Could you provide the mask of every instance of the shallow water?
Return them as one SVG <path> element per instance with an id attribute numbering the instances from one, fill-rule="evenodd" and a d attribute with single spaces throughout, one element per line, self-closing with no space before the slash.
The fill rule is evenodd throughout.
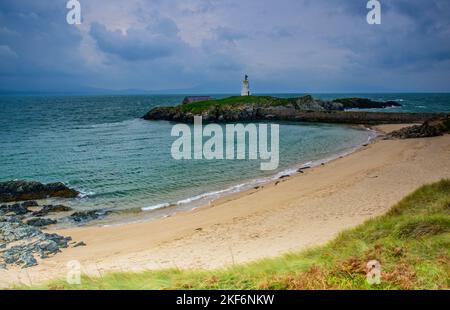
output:
<path id="1" fill-rule="evenodd" d="M 171 137 L 172 123 L 162 121 L 150 122 L 139 118 L 153 107 L 160 105 L 174 105 L 182 101 L 182 96 L 0 96 L 0 154 L 0 180 L 24 179 L 45 182 L 61 181 L 83 193 L 83 197 L 63 202 L 76 208 L 108 208 L 119 210 L 144 209 L 148 211 L 170 205 L 185 205 L 196 206 L 212 198 L 257 184 L 293 166 L 341 154 L 367 142 L 370 132 L 341 125 L 284 123 L 280 124 L 280 165 L 277 171 L 264 172 L 259 169 L 260 161 L 216 160 L 177 161 L 171 158 L 170 149 L 175 138 Z M 402 111 L 423 111 L 419 106 L 428 106 L 427 111 L 449 111 L 449 97 L 420 101 L 420 96 L 404 95 L 378 95 L 372 99 L 387 100 L 401 100 L 405 106 Z M 339 97 L 343 95 L 316 95 L 323 98 Z"/>

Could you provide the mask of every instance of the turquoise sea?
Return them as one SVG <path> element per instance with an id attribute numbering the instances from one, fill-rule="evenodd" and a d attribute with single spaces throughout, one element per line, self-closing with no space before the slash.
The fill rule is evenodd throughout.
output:
<path id="1" fill-rule="evenodd" d="M 173 212 L 198 206 L 222 195 L 250 187 L 277 177 L 304 164 L 319 163 L 351 151 L 367 142 L 373 133 L 365 130 L 339 125 L 280 123 L 280 165 L 277 171 L 264 172 L 259 169 L 260 161 L 216 160 L 177 161 L 171 158 L 170 149 L 175 138 L 171 137 L 172 124 L 164 121 L 151 122 L 140 119 L 152 107 L 164 105 L 178 105 L 185 95 L 81 96 L 39 95 L 35 96 L 0 95 L 0 181 L 19 179 L 34 180 L 46 183 L 60 181 L 84 193 L 80 198 L 62 201 L 67 205 L 80 209 L 103 208 L 118 210 L 146 210 L 145 214 L 151 214 L 163 206 L 172 205 Z M 316 94 L 315 97 L 326 99 L 355 96 L 381 100 L 396 100 L 403 104 L 403 108 L 385 110 L 394 113 L 399 111 L 418 112 L 450 112 L 450 94 Z M 281 97 L 297 96 L 302 94 L 275 94 Z M 212 95 L 218 99 L 227 95 Z"/>

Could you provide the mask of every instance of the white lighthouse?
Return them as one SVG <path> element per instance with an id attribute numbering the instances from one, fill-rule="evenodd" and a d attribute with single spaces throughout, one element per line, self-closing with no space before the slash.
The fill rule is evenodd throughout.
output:
<path id="1" fill-rule="evenodd" d="M 245 75 L 245 80 L 243 81 L 243 85 L 241 93 L 241 96 L 250 96 L 251 94 L 250 90 L 250 86 L 248 78 L 248 75 Z"/>

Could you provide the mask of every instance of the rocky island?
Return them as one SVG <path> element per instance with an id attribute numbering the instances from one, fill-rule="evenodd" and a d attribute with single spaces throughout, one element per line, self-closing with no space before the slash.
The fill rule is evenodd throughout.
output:
<path id="1" fill-rule="evenodd" d="M 402 105 L 394 101 L 380 102 L 362 98 L 345 98 L 329 101 L 316 99 L 309 95 L 295 98 L 280 98 L 268 96 L 237 96 L 216 100 L 212 100 L 190 103 L 172 107 L 157 107 L 148 112 L 143 118 L 147 120 L 161 120 L 192 123 L 195 115 L 201 115 L 204 122 L 237 122 L 272 120 L 333 123 L 360 124 L 368 124 L 421 123 L 431 118 L 445 116 L 445 114 L 433 113 L 398 113 L 354 111 L 356 109 L 381 109 L 391 107 L 398 107 Z"/>

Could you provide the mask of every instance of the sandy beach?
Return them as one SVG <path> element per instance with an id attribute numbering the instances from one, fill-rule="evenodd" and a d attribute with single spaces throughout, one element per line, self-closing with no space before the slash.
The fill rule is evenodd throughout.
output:
<path id="1" fill-rule="evenodd" d="M 65 277 L 68 262 L 74 260 L 80 261 L 84 273 L 97 276 L 109 271 L 134 271 L 163 268 L 216 268 L 243 263 L 323 244 L 335 237 L 341 231 L 358 225 L 371 218 L 381 215 L 402 198 L 422 185 L 450 177 L 450 135 L 434 138 L 403 140 L 378 140 L 347 156 L 276 182 L 254 189 L 221 199 L 208 206 L 188 212 L 179 213 L 171 217 L 148 222 L 109 227 L 87 227 L 58 230 L 58 234 L 70 236 L 76 241 L 84 241 L 88 246 L 67 249 L 52 258 L 40 262 L 38 266 L 28 269 L 0 270 L 0 287 L 4 288 L 16 284 L 34 284 L 58 277 Z M 402 125 L 383 125 L 375 129 L 387 132 L 398 128 Z"/>

